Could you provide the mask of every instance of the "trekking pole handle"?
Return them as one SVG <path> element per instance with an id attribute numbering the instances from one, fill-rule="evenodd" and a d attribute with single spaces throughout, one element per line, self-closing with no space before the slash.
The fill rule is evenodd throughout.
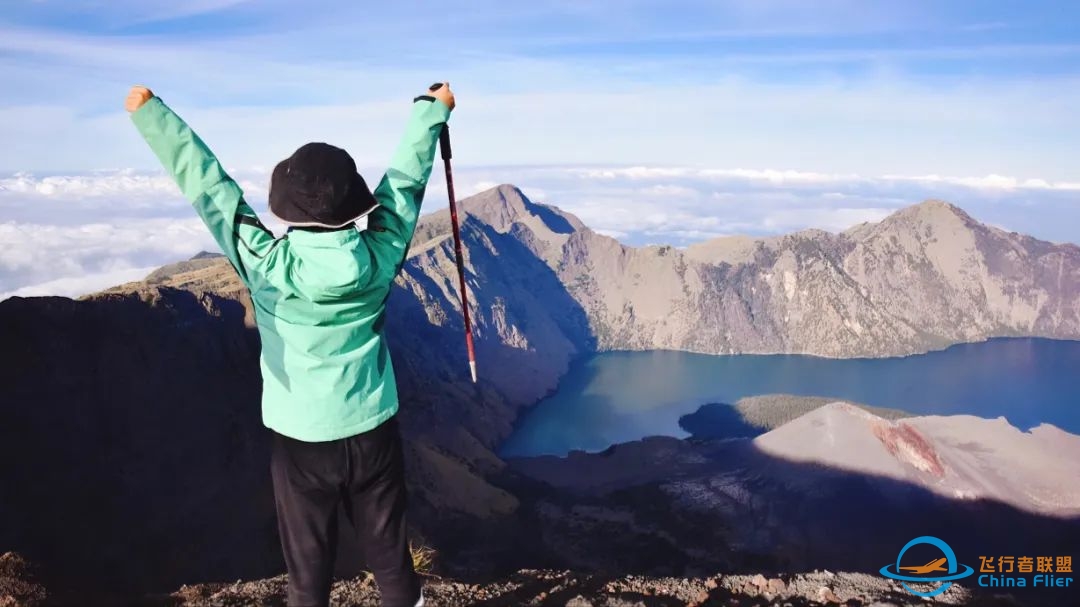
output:
<path id="1" fill-rule="evenodd" d="M 443 160 L 450 160 L 452 157 L 449 133 L 449 126 L 445 123 L 439 137 L 439 145 L 441 152 L 441 156 Z"/>
<path id="2" fill-rule="evenodd" d="M 442 132 L 440 133 L 439 144 L 441 152 L 441 156 L 443 160 L 448 160 L 452 158 L 451 146 L 449 136 L 449 126 L 444 124 Z M 441 82 L 436 82 L 429 87 L 429 91 L 434 92 L 440 89 L 445 84 Z"/>

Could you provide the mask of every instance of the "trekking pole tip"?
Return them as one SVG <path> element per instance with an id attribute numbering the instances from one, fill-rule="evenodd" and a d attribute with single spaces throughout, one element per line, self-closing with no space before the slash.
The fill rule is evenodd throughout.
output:
<path id="1" fill-rule="evenodd" d="M 472 381 L 474 384 L 477 383 L 477 366 L 475 361 L 470 361 L 469 363 Z"/>

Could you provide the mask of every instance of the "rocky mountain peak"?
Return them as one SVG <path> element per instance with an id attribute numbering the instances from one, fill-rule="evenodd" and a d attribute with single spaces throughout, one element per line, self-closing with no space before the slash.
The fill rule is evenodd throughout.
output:
<path id="1" fill-rule="evenodd" d="M 897 238 L 915 243 L 924 243 L 929 240 L 957 243 L 971 241 L 978 232 L 985 232 L 988 228 L 976 220 L 956 205 L 937 199 L 930 199 L 896 211 L 879 222 L 859 224 L 842 233 L 857 242 L 867 242 L 882 238 L 889 240 Z"/>
<path id="2" fill-rule="evenodd" d="M 515 229 L 527 228 L 541 240 L 564 242 L 569 235 L 586 227 L 578 218 L 555 207 L 533 202 L 518 187 L 508 184 L 503 184 L 460 200 L 459 216 L 463 232 L 467 233 L 480 224 L 504 235 Z M 450 216 L 448 208 L 421 216 L 413 243 L 413 252 L 429 248 L 451 234 Z"/>
<path id="3" fill-rule="evenodd" d="M 960 225 L 968 227 L 979 225 L 977 221 L 956 205 L 937 199 L 929 199 L 918 204 L 907 207 L 894 213 L 880 223 L 884 224 L 915 224 L 944 226 L 951 225 Z"/>
<path id="4" fill-rule="evenodd" d="M 464 200 L 463 208 L 474 215 L 515 217 L 529 213 L 528 208 L 532 204 L 520 189 L 510 184 L 503 184 L 481 192 Z"/>
<path id="5" fill-rule="evenodd" d="M 501 233 L 507 232 L 516 223 L 522 223 L 532 228 L 538 228 L 558 234 L 569 234 L 585 227 L 578 219 L 556 208 L 532 202 L 518 187 L 508 184 L 504 184 L 479 193 L 462 202 L 462 207 L 469 215 L 473 215 Z"/>

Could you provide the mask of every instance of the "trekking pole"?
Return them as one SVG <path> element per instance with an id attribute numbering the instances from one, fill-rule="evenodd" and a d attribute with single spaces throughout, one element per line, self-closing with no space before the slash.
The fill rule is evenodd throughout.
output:
<path id="1" fill-rule="evenodd" d="M 467 297 L 463 256 L 451 166 L 451 149 L 448 125 L 444 125 L 439 140 L 439 144 L 444 165 L 444 170 L 446 178 L 450 212 L 455 248 L 456 263 L 459 277 L 460 295 L 464 318 L 465 339 L 466 343 L 471 376 L 473 383 L 477 383 L 477 370 L 470 315 Z M 430 91 L 437 91 L 443 83 L 436 83 L 430 87 Z"/>

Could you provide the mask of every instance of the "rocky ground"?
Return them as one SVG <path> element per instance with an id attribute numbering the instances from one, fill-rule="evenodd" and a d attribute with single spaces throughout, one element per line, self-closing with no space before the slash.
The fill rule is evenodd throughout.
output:
<path id="1" fill-rule="evenodd" d="M 568 607 L 632 607 L 781 606 L 804 607 L 820 605 L 870 606 L 961 605 L 1023 605 L 1010 596 L 974 596 L 967 590 L 955 585 L 933 601 L 918 600 L 890 581 L 864 574 L 820 572 L 769 579 L 762 575 L 717 576 L 703 579 L 628 577 L 614 578 L 553 571 L 523 570 L 507 579 L 483 585 L 433 579 L 425 584 L 426 605 L 437 607 L 545 605 L 564 605 Z M 4 575 L 0 577 L 0 607 L 46 607 L 50 605 L 137 605 L 149 607 L 237 607 L 241 606 L 285 607 L 286 576 L 257 581 L 186 586 L 171 595 L 134 600 L 90 598 L 85 596 L 61 598 L 49 597 L 40 585 Z M 377 589 L 370 575 L 336 582 L 330 603 L 335 607 L 379 606 Z"/>
<path id="2" fill-rule="evenodd" d="M 769 579 L 762 575 L 721 575 L 696 579 L 640 577 L 635 576 L 617 577 L 578 574 L 565 571 L 522 570 L 506 579 L 494 583 L 479 585 L 432 579 L 425 585 L 426 605 L 447 607 L 474 606 L 564 605 L 568 607 L 755 606 L 769 605 L 803 607 L 817 605 L 874 606 L 941 605 L 1021 605 L 1009 597 L 975 597 L 967 590 L 956 585 L 932 602 L 917 599 L 889 580 L 866 574 L 818 572 Z M 282 577 L 247 583 L 187 586 L 170 597 L 174 605 L 215 607 L 236 605 L 283 606 L 286 580 Z M 368 576 L 339 582 L 334 586 L 332 604 L 338 607 L 378 605 L 376 586 Z"/>
<path id="3" fill-rule="evenodd" d="M 907 593 L 898 583 L 873 575 L 823 571 L 771 578 L 763 575 L 716 575 L 699 578 L 625 576 L 617 577 L 548 570 L 522 570 L 504 579 L 484 584 L 471 584 L 430 576 L 425 581 L 425 600 L 428 607 L 503 606 L 629 607 L 737 607 L 766 606 L 803 607 L 835 605 L 850 607 L 889 607 L 935 605 L 1016 606 L 1056 604 L 1045 600 L 1021 602 L 1012 596 L 977 594 L 956 584 L 934 600 L 922 600 Z M 0 607 L 48 607 L 129 605 L 143 607 L 285 607 L 287 579 L 284 575 L 263 580 L 188 585 L 171 594 L 133 600 L 49 592 L 37 582 L 31 566 L 16 553 L 0 555 Z M 336 581 L 330 599 L 332 607 L 362 607 L 379 605 L 377 586 L 370 575 Z"/>
<path id="4" fill-rule="evenodd" d="M 24 605 L 33 605 L 42 603 L 46 597 L 45 589 L 37 582 L 31 567 L 22 557 L 17 554 L 8 552 L 0 555 L 0 607 L 14 607 Z"/>

